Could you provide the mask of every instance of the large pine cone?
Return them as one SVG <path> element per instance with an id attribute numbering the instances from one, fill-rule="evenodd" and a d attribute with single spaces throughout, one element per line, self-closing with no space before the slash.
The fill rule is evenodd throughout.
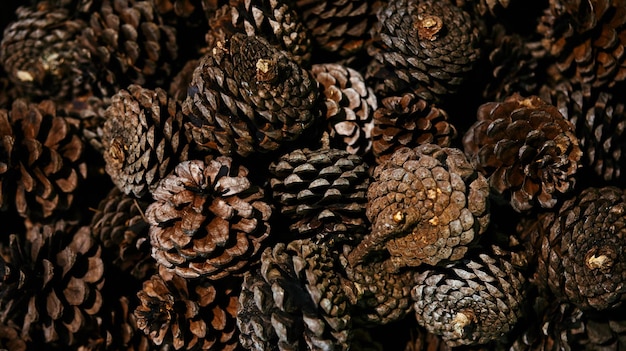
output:
<path id="1" fill-rule="evenodd" d="M 292 60 L 286 52 L 278 49 L 260 37 L 248 37 L 242 34 L 236 34 L 226 43 L 218 41 L 211 51 L 202 58 L 194 73 L 188 96 L 183 105 L 183 110 L 190 120 L 186 125 L 196 143 L 211 150 L 216 150 L 223 155 L 238 154 L 245 157 L 257 152 L 268 152 L 278 149 L 282 144 L 296 139 L 320 117 L 317 83 L 309 73 Z"/>
<path id="2" fill-rule="evenodd" d="M 341 276 L 330 251 L 324 246 L 315 244 L 306 240 L 296 240 L 287 244 L 279 243 L 263 252 L 261 259 L 262 264 L 259 270 L 246 273 L 240 298 L 237 323 L 241 332 L 240 339 L 242 346 L 249 350 L 347 350 L 351 339 L 350 284 Z"/>
<path id="3" fill-rule="evenodd" d="M 239 290 L 239 279 L 212 282 L 204 279 L 196 280 L 188 280 L 175 274 L 160 266 L 159 272 L 143 283 L 143 288 L 137 294 L 140 304 L 134 311 L 138 328 L 148 335 L 153 344 L 160 345 L 170 345 L 176 350 L 235 350 L 239 344 L 236 322 Z"/>
<path id="4" fill-rule="evenodd" d="M 161 88 L 152 89 L 145 89 L 137 85 L 130 85 L 127 89 L 118 91 L 111 99 L 111 104 L 105 112 L 106 121 L 104 125 L 102 141 L 105 149 L 104 156 L 106 163 L 106 170 L 115 185 L 126 194 L 131 194 L 136 197 L 142 197 L 156 188 L 158 181 L 170 173 L 178 163 L 186 160 L 188 144 L 183 125 L 184 121 L 180 103 L 171 97 Z"/>
<path id="5" fill-rule="evenodd" d="M 448 95 L 455 93 L 480 55 L 480 37 L 478 28 L 473 23 L 469 14 L 447 0 L 395 0 L 389 2 L 378 11 L 378 21 L 373 28 L 373 44 L 368 51 L 373 58 L 365 78 L 371 80 L 378 97 L 399 96 L 406 92 L 412 92 L 430 102 L 436 102 Z"/>
<path id="6" fill-rule="evenodd" d="M 248 170 L 227 157 L 221 156 L 216 158 L 207 158 L 206 161 L 194 160 L 180 163 L 169 176 L 163 179 L 153 193 L 154 201 L 146 211 L 146 217 L 151 226 L 149 235 L 153 248 L 151 253 L 158 263 L 172 269 L 178 274 L 187 278 L 205 277 L 211 279 L 217 279 L 242 270 L 253 259 L 270 232 L 269 219 L 273 209 L 265 202 L 263 189 L 251 184 L 248 178 Z"/>
<path id="7" fill-rule="evenodd" d="M 298 149 L 280 157 L 278 161 L 271 163 L 269 168 L 271 173 L 270 184 L 273 197 L 281 213 L 288 222 L 290 230 L 300 237 L 315 237 L 317 241 L 329 242 L 333 245 L 346 241 L 353 244 L 359 241 L 370 227 L 365 212 L 367 200 L 366 193 L 370 182 L 367 164 L 358 156 L 342 150 L 332 149 Z"/>
<path id="8" fill-rule="evenodd" d="M 351 266 L 363 261 L 366 256 L 379 251 L 387 251 L 391 256 L 391 261 L 396 268 L 426 264 L 434 265 L 443 260 L 457 260 L 463 257 L 468 249 L 486 229 L 489 223 L 490 213 L 488 200 L 489 188 L 486 179 L 473 168 L 461 150 L 453 148 L 443 148 L 433 144 L 424 144 L 413 149 L 400 147 L 388 161 L 376 167 L 373 173 L 373 181 L 368 190 L 367 215 L 372 224 L 372 230 L 356 248 L 348 255 Z"/>
<path id="9" fill-rule="evenodd" d="M 0 317 L 0 324 L 11 321 L 21 328 L 21 337 L 26 340 L 66 347 L 83 343 L 96 326 L 97 319 L 103 300 L 101 292 L 104 282 L 104 266 L 101 257 L 101 247 L 92 236 L 88 226 L 79 227 L 63 221 L 58 221 L 52 224 L 43 225 L 27 223 L 27 232 L 23 237 L 11 234 L 8 257 L 2 257 L 0 261 L 2 276 L 0 287 L 0 306 L 4 312 Z"/>
<path id="10" fill-rule="evenodd" d="M 11 111 L 0 110 L 0 139 L 2 143 L 0 147 L 0 180 L 2 192 L 0 199 L 1 207 L 6 209 L 13 200 L 20 215 L 34 219 L 49 219 L 70 208 L 80 185 L 87 175 L 87 166 L 83 157 L 84 145 L 75 127 L 68 122 L 64 116 L 57 115 L 56 105 L 49 99 L 38 104 L 30 103 L 22 99 L 14 100 Z"/>
<path id="11" fill-rule="evenodd" d="M 577 171 L 581 165 L 582 152 L 572 124 L 562 115 L 556 107 L 545 102 L 535 95 L 524 99 L 517 93 L 500 102 L 489 102 L 480 106 L 477 113 L 477 120 L 464 135 L 463 142 L 466 154 L 476 168 L 488 177 L 490 187 L 497 193 L 508 199 L 512 207 L 519 212 L 530 210 L 537 204 L 543 208 L 552 208 L 557 204 L 559 197 L 571 191 L 575 184 Z"/>

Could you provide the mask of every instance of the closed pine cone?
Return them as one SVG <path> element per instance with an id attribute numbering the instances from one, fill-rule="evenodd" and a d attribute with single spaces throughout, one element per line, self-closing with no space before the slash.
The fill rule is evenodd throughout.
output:
<path id="1" fill-rule="evenodd" d="M 463 257 L 468 249 L 486 229 L 489 223 L 490 213 L 488 200 L 489 188 L 486 179 L 473 168 L 461 150 L 453 148 L 443 148 L 433 144 L 425 144 L 412 149 L 406 147 L 398 149 L 389 160 L 374 169 L 372 182 L 368 190 L 367 216 L 372 224 L 372 231 L 348 255 L 351 266 L 361 262 L 369 255 L 376 252 L 385 251 L 391 255 L 391 261 L 396 268 L 418 266 L 422 264 L 434 265 L 444 260 L 457 260 Z"/>
<path id="2" fill-rule="evenodd" d="M 535 95 L 524 99 L 517 93 L 500 102 L 489 102 L 480 106 L 477 113 L 477 121 L 468 129 L 463 138 L 465 153 L 471 161 L 489 180 L 489 184 L 492 190 L 506 199 L 517 212 L 528 211 L 537 205 L 543 208 L 553 208 L 557 203 L 559 198 L 573 189 L 576 181 L 576 175 L 581 163 L 582 152 L 572 124 L 562 115 L 556 107 L 545 102 Z"/>
<path id="3" fill-rule="evenodd" d="M 151 227 L 149 234 L 152 247 L 152 255 L 158 263 L 169 268 L 182 277 L 216 279 L 244 270 L 251 261 L 258 259 L 257 255 L 270 232 L 269 219 L 273 209 L 265 202 L 263 189 L 250 183 L 247 169 L 225 156 L 215 158 L 209 157 L 205 161 L 197 160 L 181 162 L 171 174 L 164 178 L 152 194 L 155 201 L 146 209 L 146 217 Z"/>

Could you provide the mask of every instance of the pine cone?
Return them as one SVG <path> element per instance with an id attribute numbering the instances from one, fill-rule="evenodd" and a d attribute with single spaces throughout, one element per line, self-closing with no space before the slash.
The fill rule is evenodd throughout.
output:
<path id="1" fill-rule="evenodd" d="M 447 112 L 411 93 L 407 93 L 401 96 L 395 96 L 382 99 L 381 106 L 374 113 L 374 128 L 372 134 L 373 153 L 378 164 L 386 162 L 396 150 L 402 147 L 412 148 L 422 144 L 434 144 L 444 147 L 448 147 L 457 134 L 456 128 L 449 122 Z"/>
<path id="2" fill-rule="evenodd" d="M 82 155 L 84 147 L 76 129 L 62 116 L 57 115 L 56 105 L 49 99 L 38 104 L 30 103 L 22 99 L 14 100 L 11 111 L 0 110 L 0 137 L 2 141 L 0 165 L 0 180 L 2 192 L 0 199 L 2 208 L 6 209 L 13 200 L 20 215 L 34 219 L 50 219 L 70 208 L 81 183 L 87 176 L 87 167 Z"/>
<path id="3" fill-rule="evenodd" d="M 186 160 L 188 144 L 183 128 L 183 116 L 180 104 L 159 87 L 153 90 L 143 88 L 137 85 L 130 85 L 127 89 L 118 91 L 111 99 L 111 104 L 105 112 L 106 121 L 103 128 L 103 145 L 106 150 L 103 155 L 106 162 L 106 171 L 110 176 L 115 185 L 126 194 L 131 194 L 139 198 L 154 190 L 159 180 L 171 172 L 178 163 Z"/>
<path id="4" fill-rule="evenodd" d="M 31 340 L 38 345 L 43 343 L 63 347 L 81 344 L 94 329 L 103 299 L 101 289 L 104 283 L 104 266 L 100 255 L 102 249 L 91 235 L 88 226 L 79 227 L 63 220 L 46 225 L 27 223 L 27 231 L 23 237 L 14 234 L 10 235 L 9 256 L 0 258 L 2 277 L 0 287 L 0 307 L 4 313 L 0 316 L 0 323 L 7 323 L 11 321 L 21 328 L 21 339 Z"/>
<path id="5" fill-rule="evenodd" d="M 333 245 L 345 242 L 353 243 L 358 242 L 369 228 L 369 223 L 365 215 L 365 209 L 367 201 L 366 192 L 370 182 L 368 167 L 359 156 L 350 154 L 346 151 L 334 149 L 298 149 L 280 157 L 278 161 L 271 163 L 269 169 L 272 175 L 269 180 L 273 197 L 281 213 L 289 223 L 289 229 L 299 237 L 315 237 L 317 242 L 326 242 Z"/>
<path id="6" fill-rule="evenodd" d="M 137 294 L 140 304 L 134 311 L 138 328 L 146 334 L 155 345 L 170 345 L 176 350 L 235 350 L 238 345 L 238 333 L 236 322 L 239 290 L 238 286 L 239 280 L 224 280 L 218 283 L 204 279 L 198 280 L 188 280 L 173 273 L 160 266 L 159 272 L 143 283 L 143 288 Z"/>
<path id="7" fill-rule="evenodd" d="M 261 268 L 257 271 L 250 271 L 245 274 L 242 291 L 239 299 L 238 326 L 241 332 L 240 339 L 242 346 L 249 350 L 348 350 L 351 336 L 351 323 L 350 304 L 346 289 L 350 289 L 349 285 L 339 273 L 330 251 L 323 246 L 304 240 L 296 240 L 287 244 L 279 243 L 263 252 L 261 259 Z"/>
<path id="8" fill-rule="evenodd" d="M 223 155 L 238 154 L 245 157 L 257 152 L 269 152 L 277 149 L 284 143 L 294 141 L 308 128 L 313 124 L 320 114 L 319 108 L 317 83 L 308 72 L 296 64 L 286 53 L 272 46 L 262 37 L 248 37 L 242 34 L 236 34 L 229 40 L 227 48 L 221 42 L 209 53 L 202 58 L 194 73 L 188 96 L 183 105 L 183 110 L 190 120 L 186 125 L 196 143 L 211 150 L 216 150 Z"/>
<path id="9" fill-rule="evenodd" d="M 574 187 L 582 153 L 573 126 L 559 111 L 556 107 L 545 102 L 536 96 L 524 98 L 515 93 L 503 101 L 486 103 L 480 106 L 477 113 L 477 120 L 464 135 L 463 142 L 465 153 L 478 170 L 487 176 L 491 189 L 506 198 L 510 196 L 509 202 L 514 209 L 520 212 L 530 210 L 537 204 L 544 208 L 552 208 L 557 204 L 559 197 L 571 191 Z"/>
<path id="10" fill-rule="evenodd" d="M 377 12 L 378 21 L 372 29 L 373 44 L 368 50 L 373 59 L 367 70 L 366 78 L 380 97 L 399 96 L 406 92 L 411 92 L 430 102 L 438 102 L 446 96 L 455 93 L 480 55 L 480 46 L 479 30 L 472 22 L 470 15 L 447 0 L 440 1 L 432 0 L 393 0 Z"/>
<path id="11" fill-rule="evenodd" d="M 350 264 L 354 266 L 372 253 L 385 250 L 391 255 L 391 261 L 396 268 L 418 266 L 424 263 L 434 265 L 443 260 L 457 260 L 463 257 L 468 249 L 486 229 L 489 222 L 489 207 L 488 201 L 489 189 L 486 179 L 473 168 L 461 150 L 452 148 L 443 148 L 433 144 L 424 144 L 413 149 L 400 147 L 388 161 L 376 167 L 373 173 L 373 181 L 368 190 L 367 216 L 372 224 L 372 231 L 356 247 L 349 255 Z"/>
<path id="12" fill-rule="evenodd" d="M 146 210 L 146 217 L 151 227 L 149 232 L 152 249 L 152 255 L 158 263 L 172 269 L 179 275 L 186 278 L 205 277 L 209 279 L 217 279 L 242 270 L 253 260 L 270 232 L 269 219 L 272 211 L 270 206 L 264 201 L 264 190 L 251 184 L 248 178 L 248 170 L 227 157 L 221 156 L 216 158 L 209 158 L 205 161 L 196 160 L 181 162 L 170 175 L 163 179 L 152 194 L 155 200 Z"/>
<path id="13" fill-rule="evenodd" d="M 525 279 L 507 260 L 481 253 L 476 259 L 466 259 L 455 262 L 443 268 L 437 268 L 425 271 L 419 275 L 417 284 L 412 290 L 412 297 L 415 302 L 414 307 L 418 323 L 430 332 L 441 336 L 449 346 L 482 344 L 499 338 L 509 332 L 520 317 L 525 294 Z"/>
<path id="14" fill-rule="evenodd" d="M 312 66 L 311 73 L 319 83 L 324 98 L 325 115 L 330 140 L 330 147 L 344 150 L 362 156 L 370 151 L 372 143 L 371 136 L 373 125 L 373 114 L 377 107 L 377 100 L 372 89 L 366 86 L 363 76 L 357 71 L 349 67 L 338 64 L 328 63 L 330 64 L 316 64 Z"/>
<path id="15" fill-rule="evenodd" d="M 63 103 L 59 104 L 57 109 L 65 115 L 74 120 L 74 124 L 78 127 L 84 141 L 100 154 L 104 154 L 104 149 L 102 137 L 104 133 L 103 129 L 106 118 L 105 114 L 106 110 L 111 104 L 111 99 L 107 97 L 100 98 L 93 95 L 89 94 L 75 97 L 73 99 L 64 101 Z"/>

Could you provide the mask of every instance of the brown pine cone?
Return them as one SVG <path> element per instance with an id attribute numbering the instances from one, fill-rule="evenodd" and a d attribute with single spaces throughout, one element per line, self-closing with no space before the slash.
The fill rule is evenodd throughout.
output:
<path id="1" fill-rule="evenodd" d="M 369 228 L 369 223 L 365 214 L 367 200 L 366 193 L 370 182 L 367 164 L 359 156 L 351 154 L 346 151 L 334 149 L 325 149 L 311 150 L 304 148 L 283 155 L 269 166 L 271 176 L 269 180 L 272 191 L 272 195 L 279 210 L 289 224 L 289 228 L 298 238 L 314 237 L 316 241 L 334 245 L 346 242 L 353 244 L 359 242 Z"/>
<path id="2" fill-rule="evenodd" d="M 391 96 L 399 96 L 406 92 L 411 92 L 430 102 L 438 102 L 446 96 L 455 93 L 480 55 L 480 37 L 478 27 L 473 24 L 471 16 L 448 0 L 395 0 L 389 2 L 377 12 L 378 21 L 372 29 L 373 43 L 368 50 L 373 59 L 367 70 L 366 77 L 380 98 Z"/>
<path id="3" fill-rule="evenodd" d="M 308 72 L 291 59 L 287 53 L 272 46 L 263 37 L 249 37 L 239 33 L 232 36 L 227 43 L 218 42 L 211 52 L 203 57 L 194 72 L 188 96 L 183 105 L 183 110 L 190 120 L 186 125 L 196 143 L 202 147 L 217 151 L 226 156 L 237 154 L 245 157 L 258 152 L 268 152 L 278 149 L 282 144 L 294 141 L 320 117 L 317 83 Z"/>
<path id="4" fill-rule="evenodd" d="M 329 135 L 330 147 L 344 150 L 362 156 L 370 151 L 372 144 L 371 136 L 373 125 L 373 114 L 377 107 L 377 99 L 372 89 L 366 86 L 363 76 L 357 71 L 349 67 L 340 64 L 329 63 L 312 65 L 311 72 L 320 85 L 321 93 L 324 97 L 324 111 Z"/>
<path id="5" fill-rule="evenodd" d="M 104 124 L 106 120 L 105 113 L 106 109 L 110 106 L 112 100 L 108 97 L 101 98 L 91 94 L 85 95 L 77 96 L 70 100 L 67 100 L 59 104 L 57 109 L 65 115 L 74 120 L 72 124 L 75 124 L 82 135 L 82 139 L 96 151 L 100 154 L 104 154 L 104 149 L 102 137 Z"/>
<path id="6" fill-rule="evenodd" d="M 246 272 L 240 297 L 237 323 L 241 332 L 240 339 L 242 346 L 249 350 L 348 350 L 351 337 L 351 326 L 350 299 L 347 293 L 351 288 L 339 272 L 330 251 L 324 245 L 318 245 L 306 240 L 294 240 L 288 244 L 280 243 L 271 248 L 266 248 L 261 257 L 261 266 L 259 270 Z"/>
<path id="7" fill-rule="evenodd" d="M 158 181 L 170 173 L 178 163 L 187 160 L 187 154 L 188 144 L 183 125 L 184 121 L 180 103 L 171 97 L 161 88 L 152 89 L 145 89 L 137 85 L 130 85 L 127 89 L 118 91 L 111 99 L 111 104 L 105 112 L 106 123 L 104 123 L 102 140 L 105 151 L 103 156 L 106 163 L 106 170 L 115 185 L 126 194 L 140 198 L 156 188 Z"/>
<path id="8" fill-rule="evenodd" d="M 236 322 L 240 279 L 212 282 L 206 279 L 194 280 L 188 280 L 160 266 L 159 272 L 143 283 L 143 287 L 137 294 L 140 303 L 133 312 L 139 329 L 145 333 L 155 345 L 170 345 L 176 350 L 234 350 L 239 346 Z"/>
<path id="9" fill-rule="evenodd" d="M 412 149 L 406 147 L 398 149 L 388 161 L 376 167 L 373 173 L 373 181 L 368 190 L 367 216 L 372 224 L 372 231 L 348 254 L 349 262 L 353 266 L 364 260 L 369 255 L 383 250 L 391 255 L 391 262 L 396 268 L 417 266 L 424 264 L 434 265 L 444 260 L 457 260 L 463 257 L 468 249 L 486 229 L 489 223 L 490 213 L 488 200 L 489 190 L 487 180 L 473 168 L 461 150 L 453 148 L 443 148 L 433 144 L 425 144 Z"/>
<path id="10" fill-rule="evenodd" d="M 468 129 L 463 138 L 465 153 L 478 170 L 488 178 L 491 189 L 509 201 L 512 207 L 518 212 L 527 211 L 538 205 L 544 208 L 552 208 L 557 204 L 559 197 L 571 191 L 575 185 L 577 172 L 581 164 L 582 152 L 572 124 L 562 115 L 556 107 L 545 102 L 535 95 L 524 99 L 517 93 L 500 102 L 489 102 L 480 106 L 477 113 L 477 121 Z"/>
<path id="11" fill-rule="evenodd" d="M 0 139 L 2 143 L 0 147 L 0 180 L 2 191 L 0 199 L 2 208 L 6 209 L 13 202 L 21 216 L 33 219 L 50 219 L 70 208 L 80 185 L 87 175 L 87 166 L 83 157 L 84 146 L 76 128 L 68 122 L 64 116 L 57 115 L 56 106 L 52 101 L 48 100 L 35 104 L 22 99 L 14 100 L 11 111 L 0 110 Z"/>
<path id="12" fill-rule="evenodd" d="M 372 131 L 373 153 L 378 164 L 386 162 L 396 150 L 402 147 L 412 148 L 422 144 L 434 144 L 444 147 L 450 146 L 452 141 L 457 135 L 456 127 L 449 122 L 447 112 L 411 93 L 407 93 L 400 96 L 382 98 L 381 105 L 374 113 L 374 127 Z"/>
<path id="13" fill-rule="evenodd" d="M 161 264 L 171 269 L 180 276 L 187 278 L 204 277 L 210 279 L 217 279 L 244 270 L 250 262 L 258 259 L 256 253 L 260 251 L 262 243 L 270 233 L 269 219 L 272 212 L 271 207 L 265 202 L 263 189 L 251 184 L 248 178 L 248 170 L 227 157 L 222 156 L 215 158 L 208 158 L 204 161 L 194 160 L 180 163 L 171 174 L 164 178 L 152 194 L 155 201 L 146 209 L 146 217 L 151 227 L 149 234 L 152 247 L 152 256 Z"/>

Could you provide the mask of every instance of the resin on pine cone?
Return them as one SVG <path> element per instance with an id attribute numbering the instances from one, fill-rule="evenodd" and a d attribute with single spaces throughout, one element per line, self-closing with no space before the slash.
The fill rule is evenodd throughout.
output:
<path id="1" fill-rule="evenodd" d="M 463 138 L 465 152 L 472 164 L 488 178 L 491 189 L 509 201 L 512 207 L 518 211 L 526 211 L 538 206 L 545 208 L 553 208 L 557 203 L 559 198 L 573 189 L 576 182 L 576 175 L 581 163 L 582 152 L 572 124 L 562 115 L 556 107 L 545 102 L 536 96 L 525 98 L 515 94 L 500 102 L 489 102 L 480 106 L 477 113 L 477 121 L 468 129 Z"/>
<path id="2" fill-rule="evenodd" d="M 269 219 L 272 212 L 270 205 L 265 201 L 263 189 L 251 183 L 248 177 L 248 170 L 226 156 L 208 157 L 205 161 L 193 160 L 180 163 L 171 174 L 164 178 L 152 194 L 155 201 L 146 209 L 146 217 L 151 227 L 149 234 L 152 247 L 152 255 L 158 263 L 169 268 L 182 277 L 191 278 L 205 277 L 211 279 L 216 279 L 244 270 L 251 261 L 258 260 L 257 253 L 270 233 Z"/>
<path id="3" fill-rule="evenodd" d="M 425 144 L 412 149 L 404 147 L 399 149 L 385 162 L 374 169 L 372 182 L 368 190 L 368 200 L 366 214 L 372 224 L 371 232 L 350 253 L 348 257 L 351 266 L 362 262 L 368 255 L 385 250 L 391 257 L 391 261 L 396 268 L 418 266 L 422 264 L 434 265 L 445 260 L 457 260 L 463 257 L 468 249 L 486 229 L 489 223 L 490 213 L 488 200 L 489 190 L 487 180 L 473 168 L 461 150 L 453 148 L 443 148 L 433 144 Z"/>

